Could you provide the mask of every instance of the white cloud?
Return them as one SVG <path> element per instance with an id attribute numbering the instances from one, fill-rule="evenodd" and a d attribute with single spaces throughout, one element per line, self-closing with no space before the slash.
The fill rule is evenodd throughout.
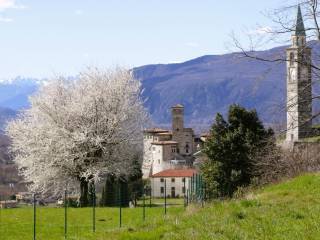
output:
<path id="1" fill-rule="evenodd" d="M 24 9 L 27 7 L 16 2 L 16 0 L 0 0 L 0 12 L 2 12 L 8 9 Z M 8 17 L 0 16 L 0 22 L 6 23 L 13 22 L 13 19 Z"/>
<path id="2" fill-rule="evenodd" d="M 76 9 L 74 13 L 77 15 L 83 15 L 84 11 L 80 9 L 77 9 L 77 11 Z"/>
<path id="3" fill-rule="evenodd" d="M 199 47 L 199 44 L 195 42 L 188 42 L 184 44 L 186 45 L 184 46 L 195 48 Z"/>
<path id="4" fill-rule="evenodd" d="M 2 9 L 13 8 L 15 5 L 15 1 L 13 0 L 0 0 L 0 8 Z"/>
<path id="5" fill-rule="evenodd" d="M 14 0 L 0 0 L 0 10 L 2 11 L 6 9 L 25 9 L 26 7 L 26 6 L 19 4 Z"/>
<path id="6" fill-rule="evenodd" d="M 248 31 L 248 34 L 251 35 L 264 35 L 272 32 L 272 28 L 268 26 L 263 26 L 265 27 L 258 27 L 257 29 Z"/>
<path id="7" fill-rule="evenodd" d="M 12 18 L 0 17 L 0 22 L 5 22 L 6 23 L 13 22 L 13 19 Z"/>

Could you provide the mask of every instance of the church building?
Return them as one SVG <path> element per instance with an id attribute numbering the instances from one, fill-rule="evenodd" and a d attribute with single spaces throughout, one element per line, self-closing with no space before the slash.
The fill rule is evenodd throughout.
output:
<path id="1" fill-rule="evenodd" d="M 172 129 L 170 130 L 155 128 L 144 130 L 144 149 L 142 169 L 143 175 L 144 178 L 148 178 L 155 174 L 159 173 L 162 171 L 170 169 L 181 169 L 192 168 L 194 159 L 193 154 L 199 149 L 199 145 L 195 139 L 193 128 L 185 128 L 184 123 L 184 107 L 179 104 L 171 108 L 172 116 Z"/>

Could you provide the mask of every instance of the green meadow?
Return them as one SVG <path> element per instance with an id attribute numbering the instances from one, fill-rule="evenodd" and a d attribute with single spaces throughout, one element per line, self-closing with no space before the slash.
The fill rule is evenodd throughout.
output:
<path id="1" fill-rule="evenodd" d="M 183 205 L 169 205 L 167 215 L 164 215 L 164 208 L 159 206 L 146 209 L 146 217 L 145 222 L 142 217 L 143 212 L 141 207 L 133 209 L 126 208 L 122 210 L 122 228 L 119 227 L 119 208 L 96 208 L 96 232 L 92 233 L 92 208 L 79 209 L 75 208 L 68 208 L 68 239 L 172 239 L 218 239 L 233 240 L 251 239 L 320 239 L 320 174 L 309 174 L 278 184 L 271 185 L 248 193 L 243 199 L 230 200 L 207 203 L 203 208 L 199 205 L 191 205 L 184 209 Z M 31 207 L 11 209 L 1 209 L 1 219 L 0 240 L 33 239 L 33 212 Z M 56 208 L 42 207 L 37 209 L 37 239 L 64 239 L 64 208 Z"/>

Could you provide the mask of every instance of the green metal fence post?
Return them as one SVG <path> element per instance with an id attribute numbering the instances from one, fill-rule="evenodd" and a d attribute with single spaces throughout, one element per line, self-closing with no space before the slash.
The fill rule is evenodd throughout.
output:
<path id="1" fill-rule="evenodd" d="M 202 175 L 198 174 L 198 197 L 200 201 L 201 199 L 201 176 Z"/>
<path id="2" fill-rule="evenodd" d="M 189 178 L 188 181 L 188 205 L 191 201 L 191 178 Z"/>
<path id="3" fill-rule="evenodd" d="M 121 229 L 122 225 L 122 206 L 121 191 L 121 185 L 120 178 L 118 183 L 119 187 L 118 185 L 119 190 L 118 188 L 119 194 L 119 226 Z"/>
<path id="4" fill-rule="evenodd" d="M 68 205 L 67 200 L 67 189 L 65 190 L 64 199 L 64 236 L 66 240 L 67 238 L 67 203 Z"/>
<path id="5" fill-rule="evenodd" d="M 198 199 L 198 174 L 195 174 L 195 198 L 197 202 Z"/>
<path id="6" fill-rule="evenodd" d="M 150 185 L 150 197 L 149 206 L 151 209 L 152 201 L 152 189 Z"/>
<path id="7" fill-rule="evenodd" d="M 187 204 L 186 203 L 186 178 L 184 178 L 183 188 L 184 190 L 184 206 L 185 208 Z"/>
<path id="8" fill-rule="evenodd" d="M 33 240 L 36 240 L 36 195 L 34 192 L 33 197 Z"/>
<path id="9" fill-rule="evenodd" d="M 95 185 L 93 181 L 92 186 L 92 204 L 93 216 L 92 214 L 93 220 L 92 218 L 93 222 L 93 232 L 97 231 L 96 230 L 95 214 L 95 209 L 96 201 L 95 197 L 96 199 L 95 190 Z"/>
<path id="10" fill-rule="evenodd" d="M 164 190 L 165 204 L 164 203 L 165 207 L 165 216 L 167 212 L 167 201 L 166 197 L 167 199 L 166 192 L 166 178 L 164 181 Z"/>
<path id="11" fill-rule="evenodd" d="M 201 189 L 200 187 L 201 191 L 201 198 L 202 208 L 204 205 L 204 193 L 203 182 L 203 178 L 204 177 L 200 176 L 201 184 Z"/>
<path id="12" fill-rule="evenodd" d="M 194 199 L 194 173 L 191 179 L 191 199 L 193 202 Z"/>
<path id="13" fill-rule="evenodd" d="M 193 182 L 193 176 L 191 176 L 190 183 L 190 190 L 191 188 L 190 193 L 192 196 Z"/>
<path id="14" fill-rule="evenodd" d="M 145 219 L 145 190 L 143 190 L 143 222 Z"/>

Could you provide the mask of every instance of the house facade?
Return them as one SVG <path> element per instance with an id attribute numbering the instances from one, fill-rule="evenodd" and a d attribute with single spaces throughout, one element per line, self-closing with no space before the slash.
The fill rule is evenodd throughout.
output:
<path id="1" fill-rule="evenodd" d="M 163 197 L 165 196 L 173 198 L 184 197 L 189 187 L 191 177 L 198 172 L 194 169 L 168 169 L 163 171 L 162 171 L 155 174 L 150 177 L 151 183 L 151 193 L 153 197 Z"/>

